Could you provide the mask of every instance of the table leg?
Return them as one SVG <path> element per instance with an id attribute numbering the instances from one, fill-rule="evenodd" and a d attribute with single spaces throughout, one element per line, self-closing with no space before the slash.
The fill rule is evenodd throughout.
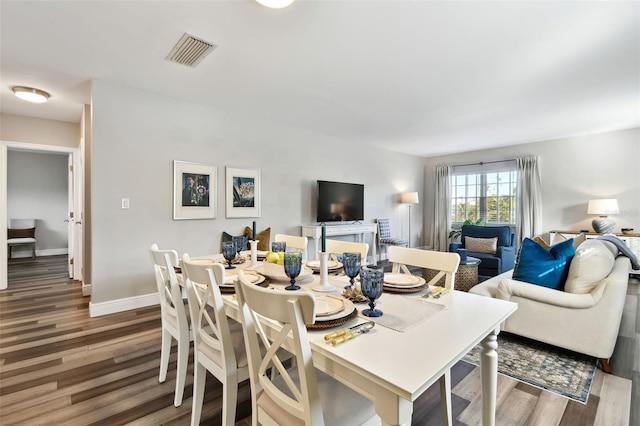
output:
<path id="1" fill-rule="evenodd" d="M 495 420 L 497 383 L 497 365 L 498 355 L 496 351 L 498 346 L 497 339 L 498 330 L 494 330 L 482 340 L 481 345 L 480 365 L 481 369 L 482 395 L 482 422 L 483 426 L 495 426 Z"/>
<path id="2" fill-rule="evenodd" d="M 381 417 L 382 425 L 410 425 L 413 408 L 413 403 L 407 400 L 402 398 L 386 389 L 378 387 L 375 393 L 375 406 L 376 414 Z"/>
<path id="3" fill-rule="evenodd" d="M 441 403 L 442 411 L 443 423 L 445 426 L 449 426 L 453 424 L 452 418 L 451 395 L 451 371 L 452 370 L 448 369 L 439 380 L 440 384 Z"/>

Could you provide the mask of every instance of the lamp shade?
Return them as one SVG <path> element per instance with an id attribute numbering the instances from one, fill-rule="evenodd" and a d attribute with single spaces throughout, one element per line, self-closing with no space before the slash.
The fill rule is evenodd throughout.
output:
<path id="1" fill-rule="evenodd" d="M 416 192 L 406 192 L 401 194 L 400 198 L 400 202 L 404 204 L 418 204 L 419 202 L 418 193 Z"/>
<path id="2" fill-rule="evenodd" d="M 619 214 L 619 209 L 617 199 L 600 199 L 596 200 L 589 200 L 588 205 L 588 214 L 599 215 Z"/>

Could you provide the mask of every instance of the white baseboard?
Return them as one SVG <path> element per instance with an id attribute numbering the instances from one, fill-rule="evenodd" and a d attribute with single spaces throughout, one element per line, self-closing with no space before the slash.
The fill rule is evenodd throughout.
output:
<path id="1" fill-rule="evenodd" d="M 68 254 L 68 248 L 59 248 L 57 249 L 40 249 L 36 250 L 36 257 L 44 256 L 48 256 L 61 255 Z M 14 248 L 12 252 L 12 258 L 32 258 L 32 253 L 31 249 L 24 249 L 22 250 Z"/>
<path id="2" fill-rule="evenodd" d="M 145 295 L 99 303 L 89 302 L 89 309 L 90 317 L 95 317 L 117 313 L 135 309 L 159 304 L 159 297 L 157 293 L 153 293 Z"/>
<path id="3" fill-rule="evenodd" d="M 89 296 L 91 295 L 92 287 L 90 283 L 85 283 L 83 280 L 82 285 L 82 292 L 83 296 Z"/>

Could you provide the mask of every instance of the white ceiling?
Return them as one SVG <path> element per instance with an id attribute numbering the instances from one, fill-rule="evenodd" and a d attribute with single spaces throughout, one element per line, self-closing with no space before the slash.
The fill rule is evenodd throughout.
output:
<path id="1" fill-rule="evenodd" d="M 1 69 L 0 112 L 78 123 L 82 104 L 90 102 L 91 79 L 101 79 L 144 90 L 173 96 L 246 116 L 248 124 L 252 119 L 271 120 L 312 132 L 359 143 L 375 145 L 418 155 L 437 155 L 640 126 L 640 3 L 636 1 L 613 2 L 497 1 L 297 1 L 287 9 L 269 10 L 250 0 L 211 1 L 0 1 Z M 219 46 L 195 69 L 169 62 L 164 59 L 185 31 Z M 30 85 L 52 93 L 49 103 L 35 106 L 12 97 L 11 86 Z"/>

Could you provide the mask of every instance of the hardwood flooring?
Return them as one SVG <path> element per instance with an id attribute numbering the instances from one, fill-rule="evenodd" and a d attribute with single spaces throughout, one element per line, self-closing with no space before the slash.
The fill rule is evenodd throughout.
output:
<path id="1" fill-rule="evenodd" d="M 160 352 L 160 314 L 157 306 L 96 318 L 88 318 L 88 298 L 82 296 L 80 283 L 67 279 L 65 256 L 51 256 L 32 259 L 14 259 L 9 262 L 9 289 L 0 292 L 0 423 L 4 426 L 21 424 L 118 425 L 188 425 L 190 416 L 193 372 L 190 363 L 183 405 L 173 407 L 173 395 L 175 384 L 175 345 L 167 381 L 158 383 Z M 598 371 L 587 406 L 577 403 L 500 375 L 498 379 L 497 425 L 639 425 L 640 319 L 637 300 L 640 281 L 632 279 L 617 349 L 611 361 L 614 374 L 608 375 Z M 479 369 L 460 361 L 452 371 L 454 425 L 481 425 Z M 439 389 L 437 385 L 426 391 L 414 405 L 413 425 L 441 425 Z M 202 419 L 202 424 L 221 424 L 221 385 L 209 374 Z M 239 392 L 238 425 L 250 425 L 250 383 L 244 382 Z"/>

